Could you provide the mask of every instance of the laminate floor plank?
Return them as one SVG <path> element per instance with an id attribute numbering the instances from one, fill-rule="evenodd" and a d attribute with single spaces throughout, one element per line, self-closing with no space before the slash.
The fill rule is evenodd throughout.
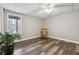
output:
<path id="1" fill-rule="evenodd" d="M 20 42 L 19 42 L 15 44 L 14 55 L 79 55 L 79 44 L 77 44 L 69 42 L 59 40 L 55 39 L 48 38 L 46 41 L 44 38 L 44 40 L 40 38 L 35 38 L 37 39 L 28 40 Z"/>

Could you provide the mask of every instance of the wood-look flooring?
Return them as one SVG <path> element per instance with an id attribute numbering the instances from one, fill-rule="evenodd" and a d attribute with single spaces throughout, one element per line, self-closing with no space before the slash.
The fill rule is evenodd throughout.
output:
<path id="1" fill-rule="evenodd" d="M 78 55 L 79 53 L 79 45 L 74 43 L 63 41 L 55 39 L 48 38 L 47 40 L 44 40 L 40 38 L 35 38 L 37 39 L 28 40 L 20 42 L 19 42 L 15 44 L 14 55 Z"/>

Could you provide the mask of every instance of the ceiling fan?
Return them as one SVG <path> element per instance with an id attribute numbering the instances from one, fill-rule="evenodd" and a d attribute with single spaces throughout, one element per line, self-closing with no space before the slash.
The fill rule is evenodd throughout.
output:
<path id="1" fill-rule="evenodd" d="M 47 4 L 43 4 L 41 8 L 34 10 L 32 13 L 38 12 L 43 10 L 47 12 L 49 14 L 52 10 L 54 6 L 54 4 L 50 3 L 52 4 L 48 3 L 45 3 Z"/>
<path id="2" fill-rule="evenodd" d="M 68 5 L 61 3 L 60 4 L 54 3 L 45 3 L 45 5 L 44 3 L 42 7 L 38 9 L 33 11 L 34 12 L 42 11 L 42 10 L 46 11 L 47 14 L 50 14 L 53 10 L 54 8 L 63 7 L 71 6 L 72 5 Z"/>

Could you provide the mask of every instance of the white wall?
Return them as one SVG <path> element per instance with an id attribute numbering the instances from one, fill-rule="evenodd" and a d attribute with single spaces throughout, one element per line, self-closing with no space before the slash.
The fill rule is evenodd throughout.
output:
<path id="1" fill-rule="evenodd" d="M 48 27 L 49 33 L 50 38 L 51 37 L 55 37 L 67 39 L 71 41 L 74 41 L 79 42 L 79 12 L 73 12 L 71 13 L 63 14 L 58 16 L 52 17 L 54 18 L 43 20 L 45 21 L 44 26 L 47 27 Z"/>
<path id="2" fill-rule="evenodd" d="M 0 7 L 0 32 L 3 32 L 3 8 Z"/>
<path id="3" fill-rule="evenodd" d="M 0 33 L 1 31 L 1 7 L 0 9 Z"/>
<path id="4" fill-rule="evenodd" d="M 40 35 L 40 30 L 42 26 L 42 20 L 34 17 L 26 16 L 27 15 L 23 16 L 23 20 L 22 24 L 23 26 L 23 38 L 30 38 L 39 37 Z"/>
<path id="5" fill-rule="evenodd" d="M 41 20 L 38 18 L 26 15 L 18 13 L 17 13 L 10 11 L 4 10 L 4 30 L 6 33 L 7 29 L 7 13 L 15 14 L 16 15 L 20 15 L 22 18 L 22 38 L 25 39 L 25 38 L 28 39 L 35 38 L 40 36 L 40 30 L 42 26 L 42 20 Z"/>

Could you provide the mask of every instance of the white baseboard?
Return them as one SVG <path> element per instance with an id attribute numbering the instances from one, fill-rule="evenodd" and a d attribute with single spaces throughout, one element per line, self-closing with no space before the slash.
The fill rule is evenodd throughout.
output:
<path id="1" fill-rule="evenodd" d="M 55 38 L 56 39 L 65 41 L 74 43 L 79 44 L 79 42 L 75 41 L 62 38 L 50 36 L 47 37 L 51 38 Z"/>
<path id="2" fill-rule="evenodd" d="M 47 36 L 50 38 L 52 38 L 65 41 L 74 43 L 79 44 L 79 42 L 75 41 L 62 38 L 51 36 Z M 15 42 L 20 42 L 26 40 L 32 39 L 40 37 L 41 36 L 34 36 L 36 37 L 31 37 L 19 40 L 15 40 Z"/>
<path id="3" fill-rule="evenodd" d="M 34 36 L 36 37 L 31 37 L 19 40 L 15 40 L 14 42 L 19 42 L 27 40 L 37 38 L 41 36 Z"/>

